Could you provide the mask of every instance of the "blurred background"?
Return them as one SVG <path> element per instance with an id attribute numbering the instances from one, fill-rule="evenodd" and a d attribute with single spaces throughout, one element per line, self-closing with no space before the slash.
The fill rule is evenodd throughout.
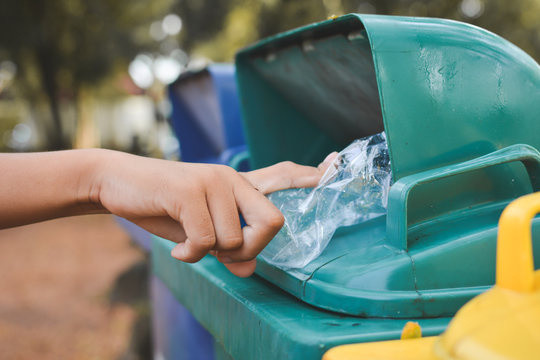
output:
<path id="1" fill-rule="evenodd" d="M 449 18 L 474 24 L 501 35 L 524 50 L 538 62 L 540 58 L 540 0 L 155 0 L 62 0 L 48 1 L 22 0 L 2 0 L 0 4 L 0 152 L 36 151 L 96 147 L 116 149 L 149 156 L 179 159 L 179 144 L 168 123 L 172 108 L 166 90 L 183 72 L 201 69 L 211 62 L 231 62 L 239 49 L 262 38 L 303 25 L 350 12 Z M 145 273 L 146 255 L 131 244 L 128 236 L 110 216 L 65 219 L 0 231 L 0 288 L 4 291 L 0 301 L 0 345 L 5 359 L 146 359 L 151 357 Z"/>
<path id="2" fill-rule="evenodd" d="M 540 57 L 540 0 L 369 0 L 96 0 L 92 1 L 66 0 L 43 2 L 28 0 L 2 0 L 0 15 L 0 151 L 52 150 L 79 147 L 104 147 L 158 156 L 173 156 L 178 145 L 165 122 L 170 113 L 170 106 L 162 90 L 185 70 L 201 68 L 208 62 L 232 61 L 237 50 L 264 37 L 336 15 L 352 12 L 449 18 L 471 23 L 492 31 L 516 44 L 538 61 Z"/>

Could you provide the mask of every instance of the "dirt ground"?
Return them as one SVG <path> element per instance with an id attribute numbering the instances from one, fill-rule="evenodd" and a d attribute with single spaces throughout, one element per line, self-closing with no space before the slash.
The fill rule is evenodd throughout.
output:
<path id="1" fill-rule="evenodd" d="M 110 306 L 108 293 L 117 276 L 143 257 L 141 252 L 131 244 L 128 236 L 115 222 L 111 216 L 97 215 L 62 219 L 0 231 L 0 360 L 23 359 L 55 360 L 60 359 L 117 359 L 127 347 L 135 315 L 133 310 L 125 305 Z"/>

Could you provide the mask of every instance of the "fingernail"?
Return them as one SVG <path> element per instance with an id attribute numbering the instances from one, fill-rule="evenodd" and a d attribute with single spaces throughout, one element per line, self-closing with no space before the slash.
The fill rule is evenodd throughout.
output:
<path id="1" fill-rule="evenodd" d="M 324 164 L 325 163 L 329 161 L 330 161 L 331 158 L 337 154 L 337 152 L 333 152 L 329 154 L 328 154 L 326 158 L 324 159 L 322 163 Z"/>
<path id="2" fill-rule="evenodd" d="M 175 258 L 180 259 L 183 257 L 183 248 L 181 245 L 183 244 L 177 244 L 171 251 L 171 256 Z"/>
<path id="3" fill-rule="evenodd" d="M 227 257 L 218 257 L 218 260 L 223 263 L 231 263 L 234 261 L 231 258 Z"/>

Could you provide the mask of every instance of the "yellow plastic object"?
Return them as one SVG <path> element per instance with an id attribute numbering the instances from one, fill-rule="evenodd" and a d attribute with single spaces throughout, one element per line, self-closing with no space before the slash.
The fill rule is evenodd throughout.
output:
<path id="1" fill-rule="evenodd" d="M 530 222 L 540 210 L 540 192 L 524 196 L 512 202 L 502 214 L 499 223 L 496 284 L 492 289 L 470 301 L 458 312 L 445 333 L 439 337 L 431 337 L 339 346 L 330 350 L 324 355 L 323 360 L 382 359 L 450 360 L 495 359 L 540 359 L 540 271 L 534 271 Z"/>
<path id="2" fill-rule="evenodd" d="M 532 249 L 531 229 L 530 227 L 531 221 L 540 210 L 540 193 L 521 197 L 513 202 L 506 208 L 501 216 L 499 223 L 499 229 L 497 249 L 497 263 L 496 282 L 498 287 L 525 293 L 539 290 L 538 282 L 535 283 L 534 278 L 538 279 L 539 274 L 534 272 Z"/>
<path id="3" fill-rule="evenodd" d="M 409 339 L 420 338 L 422 337 L 422 333 L 420 325 L 416 322 L 410 321 L 405 324 L 405 325 L 402 331 L 401 336 L 401 340 Z"/>

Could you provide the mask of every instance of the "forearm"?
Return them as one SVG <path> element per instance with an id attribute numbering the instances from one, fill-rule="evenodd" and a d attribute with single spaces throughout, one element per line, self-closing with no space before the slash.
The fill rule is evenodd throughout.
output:
<path id="1" fill-rule="evenodd" d="M 16 226 L 65 216 L 109 212 L 128 219 L 154 234 L 179 243 L 172 251 L 172 255 L 181 261 L 196 262 L 212 250 L 236 275 L 249 276 L 255 269 L 255 257 L 283 226 L 283 214 L 262 194 L 294 186 L 314 186 L 332 160 L 330 156 L 318 169 L 286 162 L 268 168 L 241 174 L 228 167 L 221 165 L 183 163 L 140 157 L 110 150 L 90 149 L 43 153 L 13 154 L 0 154 L 0 228 Z M 247 226 L 240 227 L 239 213 L 241 213 Z"/>
<path id="2" fill-rule="evenodd" d="M 92 189 L 95 185 L 94 179 L 100 162 L 106 154 L 107 151 L 96 149 L 37 153 L 11 154 L 0 154 L 0 228 L 12 227 L 59 217 L 83 214 L 107 212 L 92 197 L 92 193 L 96 193 L 99 189 Z"/>

